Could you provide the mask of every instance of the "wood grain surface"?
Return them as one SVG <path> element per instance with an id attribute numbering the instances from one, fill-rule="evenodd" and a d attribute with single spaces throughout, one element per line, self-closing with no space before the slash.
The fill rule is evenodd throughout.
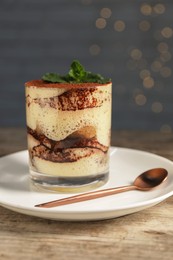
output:
<path id="1" fill-rule="evenodd" d="M 131 260 L 140 259 L 148 259 L 171 260 L 173 257 L 173 197 L 170 198 L 159 204 L 153 207 L 131 215 L 109 220 L 89 222 L 62 222 L 34 217 L 20 214 L 1 207 L 0 208 L 0 260 L 38 259 L 75 260 L 87 259 L 91 260 L 126 259 Z M 112 145 L 116 146 L 133 148 L 147 151 L 158 154 L 167 158 L 173 161 L 173 134 L 166 134 L 155 132 L 119 131 L 112 133 Z M 0 128 L 0 156 L 26 149 L 26 136 L 25 129 L 15 128 Z"/>

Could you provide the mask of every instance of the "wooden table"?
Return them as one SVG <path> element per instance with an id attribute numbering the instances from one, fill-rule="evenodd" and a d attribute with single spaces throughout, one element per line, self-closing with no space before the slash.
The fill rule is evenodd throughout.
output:
<path id="1" fill-rule="evenodd" d="M 87 259 L 95 260 L 126 259 L 131 260 L 140 259 L 152 259 L 169 260 L 173 259 L 173 197 L 170 198 L 155 206 L 137 213 L 114 219 L 101 221 L 89 222 L 61 222 L 24 215 L 0 207 L 0 260 L 41 259 L 49 259 L 64 260 L 68 259 L 83 260 Z M 112 134 L 112 145 L 139 149 L 155 153 L 173 160 L 173 134 L 160 133 L 156 132 L 139 132 L 119 131 Z M 21 150 L 26 149 L 26 140 L 25 129 L 13 128 L 0 128 L 0 156 Z"/>

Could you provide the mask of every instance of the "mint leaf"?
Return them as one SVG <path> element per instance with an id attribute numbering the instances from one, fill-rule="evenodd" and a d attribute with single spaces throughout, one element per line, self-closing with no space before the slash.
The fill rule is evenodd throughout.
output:
<path id="1" fill-rule="evenodd" d="M 71 65 L 70 71 L 69 72 L 69 76 L 75 80 L 77 82 L 82 82 L 82 81 L 85 77 L 86 76 L 86 72 L 84 68 L 80 63 L 79 61 L 75 60 L 74 60 Z"/>
<path id="2" fill-rule="evenodd" d="M 99 74 L 94 74 L 90 72 L 87 72 L 86 81 L 87 82 L 99 83 L 102 84 L 107 83 L 111 81 L 111 79 L 108 79 L 104 78 Z"/>
<path id="3" fill-rule="evenodd" d="M 63 77 L 58 74 L 54 73 L 45 73 L 47 74 L 43 75 L 42 79 L 45 81 L 55 83 L 62 83 L 66 82 L 63 78 Z"/>
<path id="4" fill-rule="evenodd" d="M 68 74 L 63 76 L 55 73 L 45 73 L 47 74 L 43 75 L 42 80 L 47 81 L 45 82 L 60 83 L 97 83 L 104 84 L 112 81 L 109 79 L 103 77 L 99 74 L 95 74 L 85 70 L 85 68 L 81 65 L 79 61 L 75 60 L 74 60 L 71 65 Z"/>

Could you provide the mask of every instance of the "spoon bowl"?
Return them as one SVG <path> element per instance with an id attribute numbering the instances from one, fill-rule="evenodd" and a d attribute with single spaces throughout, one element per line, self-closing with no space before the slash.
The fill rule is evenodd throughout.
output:
<path id="1" fill-rule="evenodd" d="M 133 184 L 137 189 L 142 190 L 149 190 L 153 188 L 158 186 L 159 185 L 167 178 L 168 174 L 167 170 L 163 168 L 153 168 L 155 169 L 151 169 L 147 171 L 146 171 L 137 177 L 133 183 Z"/>
<path id="2" fill-rule="evenodd" d="M 84 201 L 88 200 L 95 199 L 102 197 L 116 194 L 121 192 L 133 190 L 148 191 L 156 187 L 166 180 L 168 173 L 166 169 L 162 168 L 155 168 L 146 171 L 138 176 L 134 181 L 132 185 L 125 186 L 112 188 L 101 190 L 90 192 L 85 193 L 57 200 L 51 201 L 36 205 L 34 206 L 37 207 L 48 208 L 60 206 L 73 203 Z"/>

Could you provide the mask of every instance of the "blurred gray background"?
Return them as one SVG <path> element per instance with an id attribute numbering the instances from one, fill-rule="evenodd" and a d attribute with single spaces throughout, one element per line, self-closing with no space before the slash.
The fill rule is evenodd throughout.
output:
<path id="1" fill-rule="evenodd" d="M 20 0 L 0 0 L 0 7 L 0 126 L 25 126 L 24 83 L 32 79 L 39 79 L 44 73 L 49 72 L 67 73 L 73 59 L 79 59 L 86 69 L 112 78 L 113 84 L 113 105 L 112 128 L 117 129 L 156 130 L 164 132 L 171 132 L 173 128 L 173 76 L 172 72 L 173 28 L 173 0 L 155 0 L 151 1 L 133 0 Z"/>

